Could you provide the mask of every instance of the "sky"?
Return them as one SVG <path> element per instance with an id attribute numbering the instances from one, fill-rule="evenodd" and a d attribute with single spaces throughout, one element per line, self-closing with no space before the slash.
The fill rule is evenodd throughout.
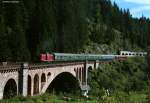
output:
<path id="1" fill-rule="evenodd" d="M 111 0 L 112 2 L 116 2 L 120 8 L 127 9 L 129 8 L 130 12 L 131 13 L 133 17 L 138 17 L 139 19 L 142 15 L 148 18 L 150 18 L 150 0 Z"/>

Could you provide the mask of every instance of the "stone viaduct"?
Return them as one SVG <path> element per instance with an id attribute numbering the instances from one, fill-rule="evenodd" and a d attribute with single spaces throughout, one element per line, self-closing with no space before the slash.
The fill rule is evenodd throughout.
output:
<path id="1" fill-rule="evenodd" d="M 98 67 L 99 66 L 99 62 L 97 61 L 90 62 L 86 61 L 87 62 L 76 62 L 66 63 L 48 64 L 36 64 L 32 65 L 27 63 L 20 64 L 22 65 L 11 66 L 5 65 L 7 66 L 0 66 L 0 99 L 6 98 L 5 97 L 5 96 L 13 94 L 14 95 L 30 96 L 39 95 L 45 93 L 48 88 L 55 79 L 56 78 L 60 75 L 70 75 L 70 77 L 74 78 L 77 80 L 80 87 L 81 88 L 87 84 L 88 69 L 93 69 Z"/>

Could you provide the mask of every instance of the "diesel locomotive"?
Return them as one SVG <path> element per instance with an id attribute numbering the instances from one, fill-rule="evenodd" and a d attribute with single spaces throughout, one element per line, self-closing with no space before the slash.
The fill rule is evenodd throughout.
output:
<path id="1" fill-rule="evenodd" d="M 126 60 L 127 58 L 127 56 L 123 55 L 105 55 L 91 54 L 78 54 L 64 53 L 55 53 L 51 54 L 47 53 L 48 54 L 40 54 L 40 61 L 45 61 L 49 62 L 54 61 L 87 61 L 85 60 L 92 61 L 98 60 L 101 61 L 105 61 L 120 60 Z"/>

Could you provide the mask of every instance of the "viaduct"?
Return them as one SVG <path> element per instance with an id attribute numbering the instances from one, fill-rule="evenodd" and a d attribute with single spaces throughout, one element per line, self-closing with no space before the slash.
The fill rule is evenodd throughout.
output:
<path id="1" fill-rule="evenodd" d="M 59 79 L 64 79 L 64 82 L 68 82 L 66 81 L 65 80 L 65 76 L 70 79 L 73 80 L 73 79 L 77 81 L 81 89 L 87 89 L 87 85 L 88 69 L 93 69 L 98 67 L 100 62 L 96 61 L 88 61 L 84 62 L 76 62 L 66 63 L 48 64 L 36 64 L 32 65 L 27 63 L 22 63 L 21 65 L 5 66 L 0 66 L 0 99 L 2 99 L 9 95 L 11 96 L 13 95 L 32 96 L 39 95 L 45 93 L 49 87 L 52 83 L 54 81 L 59 77 Z M 71 84 L 71 81 L 69 85 L 68 83 L 68 86 L 72 86 L 75 84 Z M 61 82 L 56 85 L 62 86 Z M 67 89 L 67 87 L 63 87 L 63 89 Z"/>

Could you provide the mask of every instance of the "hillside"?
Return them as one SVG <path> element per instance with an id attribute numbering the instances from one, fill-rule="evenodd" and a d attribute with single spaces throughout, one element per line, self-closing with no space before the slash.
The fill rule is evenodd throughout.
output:
<path id="1" fill-rule="evenodd" d="M 0 62 L 8 61 L 13 62 L 20 62 L 24 61 L 31 62 L 37 62 L 40 53 L 51 53 L 55 52 L 66 53 L 75 53 L 110 54 L 117 54 L 117 52 L 121 50 L 138 51 L 145 51 L 150 52 L 150 19 L 145 17 L 137 18 L 133 18 L 129 11 L 130 10 L 124 10 L 118 7 L 117 3 L 113 3 L 109 0 L 19 0 L 19 3 L 5 3 L 1 0 L 0 3 Z M 149 71 L 150 63 L 150 57 L 149 53 L 146 57 L 130 58 L 125 61 L 113 61 L 115 62 L 101 64 L 99 68 L 93 71 L 89 71 L 88 83 L 92 89 L 89 93 L 89 96 L 92 102 L 109 103 L 149 103 L 150 99 L 150 69 Z M 57 102 L 70 103 L 69 101 L 60 100 L 56 95 L 46 94 L 41 96 L 26 98 L 22 97 L 18 97 L 8 100 L 3 100 L 2 103 L 15 102 L 25 102 L 23 103 L 31 102 L 42 103 L 46 102 L 57 103 Z M 78 93 L 77 97 L 72 96 L 76 99 L 71 103 L 78 102 L 84 103 L 89 101 L 84 98 Z M 109 92 L 109 96 L 105 91 Z M 62 92 L 61 99 L 64 94 Z"/>
<path id="2" fill-rule="evenodd" d="M 10 3 L 6 3 L 0 2 L 0 49 L 0 61 L 37 61 L 38 57 L 40 53 L 51 52 L 59 52 L 82 53 L 86 52 L 91 53 L 115 53 L 119 50 L 136 50 L 145 49 L 149 46 L 150 42 L 149 38 L 150 36 L 150 29 L 147 28 L 150 26 L 150 20 L 144 17 L 139 18 L 141 19 L 133 18 L 128 10 L 123 10 L 118 7 L 115 3 L 111 3 L 110 0 L 74 0 L 70 1 L 66 0 L 43 0 L 45 1 L 37 0 L 20 0 L 20 2 L 15 4 Z"/>

